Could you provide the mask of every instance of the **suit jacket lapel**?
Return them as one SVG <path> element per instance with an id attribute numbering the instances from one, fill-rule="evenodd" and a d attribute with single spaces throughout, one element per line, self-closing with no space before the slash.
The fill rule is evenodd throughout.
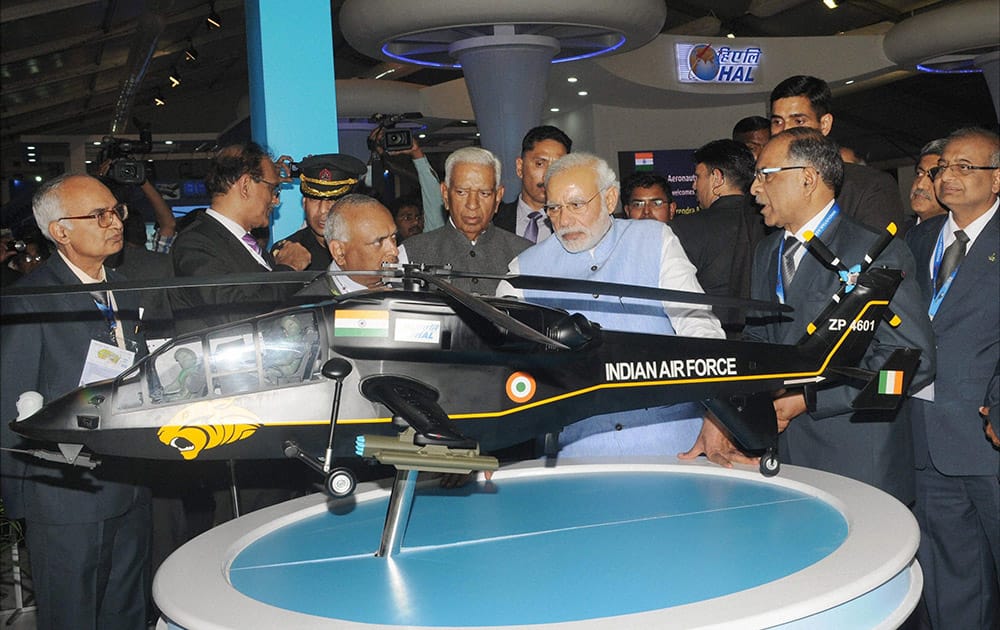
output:
<path id="1" fill-rule="evenodd" d="M 1000 213 L 997 213 L 987 224 L 967 253 L 952 284 L 941 305 L 940 315 L 947 313 L 949 303 L 965 301 L 971 299 L 970 293 L 977 291 L 982 277 L 991 270 L 996 273 L 998 262 L 998 240 L 1000 240 L 1000 224 L 998 220 Z"/>
<path id="2" fill-rule="evenodd" d="M 206 214 L 204 216 L 206 228 L 210 231 L 215 232 L 213 239 L 229 250 L 225 257 L 235 260 L 240 260 L 244 262 L 243 266 L 246 271 L 268 271 L 265 267 L 258 262 L 237 237 L 212 216 Z M 267 254 L 263 257 L 267 260 Z M 273 262 L 269 262 L 273 268 Z"/>

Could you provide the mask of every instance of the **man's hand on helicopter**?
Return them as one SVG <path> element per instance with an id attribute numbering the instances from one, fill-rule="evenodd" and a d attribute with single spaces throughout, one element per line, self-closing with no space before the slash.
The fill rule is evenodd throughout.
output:
<path id="1" fill-rule="evenodd" d="M 717 418 L 711 412 L 707 412 L 703 420 L 702 428 L 696 441 L 691 449 L 676 456 L 682 460 L 690 460 L 704 454 L 710 462 L 726 468 L 732 468 L 734 463 L 745 464 L 759 464 L 759 457 L 751 457 L 746 455 L 735 446 L 730 436 Z"/>
<path id="2" fill-rule="evenodd" d="M 784 390 L 780 390 L 775 396 L 773 403 L 778 425 L 778 433 L 783 432 L 794 418 L 806 412 L 807 406 L 804 394 L 801 392 L 789 393 Z"/>

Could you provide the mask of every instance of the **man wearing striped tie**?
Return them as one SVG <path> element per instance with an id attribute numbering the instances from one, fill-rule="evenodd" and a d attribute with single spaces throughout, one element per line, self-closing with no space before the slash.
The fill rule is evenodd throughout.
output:
<path id="1" fill-rule="evenodd" d="M 782 229 L 766 238 L 757 248 L 752 268 L 751 298 L 781 301 L 795 307 L 790 319 L 770 318 L 749 324 L 744 332 L 746 338 L 774 343 L 796 344 L 840 287 L 839 275 L 820 260 L 815 249 L 804 242 L 808 231 L 816 235 L 849 267 L 861 262 L 879 234 L 842 213 L 835 199 L 843 178 L 843 167 L 836 145 L 812 128 L 794 128 L 774 136 L 759 154 L 751 188 L 767 225 Z M 913 503 L 912 434 L 907 400 L 897 412 L 854 412 L 850 404 L 861 390 L 845 385 L 824 388 L 821 383 L 810 403 L 800 388 L 776 393 L 774 403 L 779 425 L 779 455 L 783 463 L 812 467 L 851 477 L 882 489 L 906 504 Z M 889 306 L 902 321 L 896 328 L 882 321 L 864 358 L 857 367 L 877 372 L 896 348 L 916 348 L 923 352 L 910 389 L 911 394 L 931 381 L 934 371 L 934 341 L 915 275 L 915 263 L 907 247 L 895 238 L 873 264 L 903 271 L 905 276 Z M 896 374 L 886 373 L 880 384 L 883 388 L 895 388 Z M 815 321 L 815 326 L 835 326 L 837 322 Z"/>

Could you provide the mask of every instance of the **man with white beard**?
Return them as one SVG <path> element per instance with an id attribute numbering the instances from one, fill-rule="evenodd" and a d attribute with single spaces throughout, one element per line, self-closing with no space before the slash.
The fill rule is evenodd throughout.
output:
<path id="1" fill-rule="evenodd" d="M 695 270 L 669 225 L 656 221 L 634 221 L 611 218 L 619 198 L 619 186 L 616 175 L 604 160 L 588 153 L 571 153 L 552 164 L 545 176 L 547 200 L 544 209 L 551 222 L 556 238 L 546 240 L 524 251 L 509 264 L 509 272 L 702 292 Z M 559 437 L 560 456 L 674 455 L 691 448 L 699 434 L 705 409 L 692 403 L 594 416 L 565 428 Z M 608 295 L 577 294 L 515 289 L 502 281 L 496 293 L 579 313 L 607 329 L 656 334 L 716 338 L 725 338 L 719 322 L 709 306 L 630 300 Z M 710 454 L 712 460 L 724 465 L 731 461 L 750 461 L 734 451 L 721 458 Z M 546 451 L 553 453 L 549 442 Z"/>

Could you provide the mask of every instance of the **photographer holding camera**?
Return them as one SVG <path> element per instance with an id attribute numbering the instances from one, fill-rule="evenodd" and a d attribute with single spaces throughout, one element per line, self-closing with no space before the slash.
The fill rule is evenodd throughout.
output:
<path id="1" fill-rule="evenodd" d="M 418 180 L 423 208 L 424 231 L 428 232 L 445 225 L 445 214 L 443 210 L 443 202 L 440 192 L 440 181 L 410 130 L 394 128 L 395 123 L 404 117 L 411 117 L 415 115 L 401 115 L 387 116 L 383 114 L 375 114 L 369 121 L 379 123 L 372 131 L 368 139 L 368 145 L 374 156 L 383 160 L 390 171 L 399 174 L 392 158 L 400 156 L 408 156 L 412 161 Z M 377 169 L 373 168 L 373 172 L 382 172 L 381 168 Z M 376 189 L 374 178 L 371 186 Z"/>

